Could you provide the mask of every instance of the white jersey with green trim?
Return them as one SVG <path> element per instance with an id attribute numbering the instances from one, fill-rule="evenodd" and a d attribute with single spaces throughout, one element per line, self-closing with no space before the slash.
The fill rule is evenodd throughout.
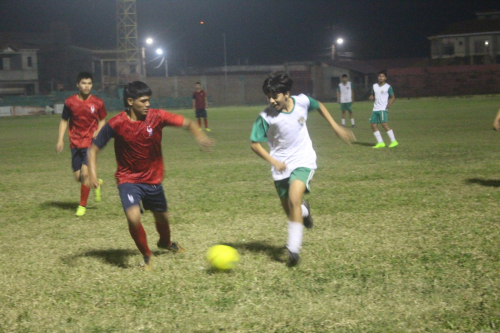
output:
<path id="1" fill-rule="evenodd" d="M 293 170 L 300 167 L 304 167 L 312 169 L 316 169 L 316 154 L 313 148 L 306 124 L 309 110 L 319 108 L 318 102 L 301 93 L 300 95 L 291 97 L 294 101 L 294 109 L 290 112 L 280 112 L 271 107 L 267 108 L 259 114 L 252 131 L 251 140 L 255 142 L 267 141 L 270 148 L 270 155 L 277 160 L 286 164 L 286 170 L 282 171 L 277 171 L 273 166 L 271 169 L 274 181 L 289 178 Z"/>
<path id="2" fill-rule="evenodd" d="M 372 89 L 372 93 L 374 96 L 374 106 L 373 111 L 383 111 L 387 110 L 388 101 L 390 96 L 394 95 L 392 87 L 388 84 L 386 83 L 380 87 L 378 83 L 377 83 L 375 84 L 374 84 Z"/>
<path id="3" fill-rule="evenodd" d="M 340 85 L 339 86 L 338 90 L 340 93 L 340 103 L 351 103 L 352 101 L 352 90 L 351 83 L 352 82 L 348 81 L 345 86 L 343 83 L 338 84 Z"/>

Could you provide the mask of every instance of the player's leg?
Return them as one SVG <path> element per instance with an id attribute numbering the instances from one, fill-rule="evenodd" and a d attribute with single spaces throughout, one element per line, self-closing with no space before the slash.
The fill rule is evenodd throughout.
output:
<path id="1" fill-rule="evenodd" d="M 80 200 L 79 205 L 75 214 L 76 216 L 81 217 L 85 215 L 86 211 L 87 200 L 90 192 L 90 188 L 84 185 L 85 180 L 88 175 L 88 167 L 84 163 L 86 155 L 84 149 L 73 148 L 71 149 L 72 157 L 72 166 L 75 180 L 80 183 Z"/>
<path id="2" fill-rule="evenodd" d="M 383 141 L 381 134 L 378 128 L 378 123 L 381 123 L 379 111 L 373 111 L 370 119 L 371 127 L 374 135 L 377 141 L 377 144 L 372 148 L 382 148 L 386 146 L 384 142 Z"/>
<path id="3" fill-rule="evenodd" d="M 345 111 L 346 113 L 345 108 L 344 110 L 341 103 L 342 121 L 341 119 L 342 125 L 343 126 L 345 127 Z"/>
<path id="4" fill-rule="evenodd" d="M 391 141 L 391 143 L 389 146 L 389 148 L 392 148 L 398 146 L 398 142 L 396 140 L 395 135 L 392 129 L 388 126 L 387 122 L 383 123 L 382 122 L 382 127 L 386 130 L 387 134 L 389 137 Z"/>
<path id="5" fill-rule="evenodd" d="M 203 109 L 203 116 L 204 120 L 205 130 L 209 132 L 211 131 L 208 127 L 208 118 L 206 109 Z"/>
<path id="6" fill-rule="evenodd" d="M 352 110 L 353 109 L 349 110 L 350 118 L 351 122 L 351 126 L 354 128 L 355 126 L 356 128 L 355 121 Z"/>
<path id="7" fill-rule="evenodd" d="M 144 260 L 144 270 L 152 270 L 152 253 L 148 246 L 146 233 L 141 222 L 141 212 L 140 202 L 145 195 L 142 184 L 130 184 L 126 183 L 118 185 L 119 194 L 127 220 L 130 234 L 139 250 L 143 256 Z"/>
<path id="8" fill-rule="evenodd" d="M 168 214 L 168 207 L 162 184 L 154 185 L 147 185 L 142 185 L 145 195 L 142 199 L 144 209 L 152 211 L 155 219 L 155 225 L 160 237 L 157 245 L 159 248 L 166 249 L 173 252 L 186 252 L 178 243 L 171 242 L 171 235 Z"/>
<path id="9" fill-rule="evenodd" d="M 304 224 L 303 226 L 302 207 L 303 198 L 306 188 L 306 184 L 300 180 L 296 179 L 291 182 L 289 190 L 289 212 L 287 249 L 289 250 L 289 263 L 292 267 L 297 264 L 299 260 L 299 254 L 302 243 Z"/>

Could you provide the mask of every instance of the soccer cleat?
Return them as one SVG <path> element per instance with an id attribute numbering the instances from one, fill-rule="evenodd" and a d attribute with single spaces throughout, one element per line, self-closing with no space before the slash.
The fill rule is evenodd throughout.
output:
<path id="1" fill-rule="evenodd" d="M 300 257 L 298 253 L 290 252 L 292 251 L 288 250 L 289 259 L 288 264 L 289 268 L 290 267 L 296 266 L 299 263 Z"/>
<path id="2" fill-rule="evenodd" d="M 94 200 L 95 202 L 99 202 L 102 201 L 102 193 L 101 188 L 103 184 L 103 180 L 102 179 L 98 179 L 99 185 L 94 191 L 95 196 Z"/>
<path id="3" fill-rule="evenodd" d="M 181 245 L 175 242 L 171 242 L 171 245 L 169 246 L 162 244 L 159 240 L 157 244 L 158 248 L 165 249 L 172 252 L 177 253 L 184 253 L 185 251 L 185 249 L 180 246 Z"/>
<path id="4" fill-rule="evenodd" d="M 85 215 L 86 211 L 86 207 L 82 206 L 79 205 L 75 214 L 77 217 L 81 217 Z"/>
<path id="5" fill-rule="evenodd" d="M 389 146 L 389 148 L 392 148 L 398 146 L 398 143 L 395 139 L 394 142 L 393 140 Z"/>
<path id="6" fill-rule="evenodd" d="M 141 268 L 145 271 L 151 271 L 153 268 L 153 255 L 149 255 L 151 256 L 144 256 L 144 261 L 141 265 Z"/>
<path id="7" fill-rule="evenodd" d="M 204 129 L 208 132 L 210 132 L 212 131 L 208 128 Z"/>
<path id="8" fill-rule="evenodd" d="M 379 148 L 383 148 L 386 147 L 386 144 L 383 142 L 379 142 L 381 143 L 377 143 L 375 146 L 371 147 L 377 149 Z"/>
<path id="9" fill-rule="evenodd" d="M 303 222 L 305 228 L 311 229 L 313 226 L 313 220 L 311 215 L 309 202 L 307 200 L 303 200 L 303 202 L 302 204 L 306 207 L 309 212 L 308 216 L 304 217 L 303 218 Z"/>

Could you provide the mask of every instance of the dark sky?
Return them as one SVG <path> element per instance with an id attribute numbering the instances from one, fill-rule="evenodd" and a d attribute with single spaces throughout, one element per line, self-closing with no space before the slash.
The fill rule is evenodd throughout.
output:
<path id="1" fill-rule="evenodd" d="M 500 10 L 500 0 L 400 0 L 396 1 L 346 0 L 137 0 L 139 36 L 143 39 L 150 35 L 159 40 L 168 51 L 169 64 L 173 66 L 206 66 L 223 65 L 223 33 L 226 33 L 228 64 L 236 64 L 238 59 L 248 59 L 250 64 L 279 64 L 285 61 L 298 61 L 314 59 L 329 52 L 328 45 L 339 35 L 346 40 L 343 51 L 351 51 L 361 58 L 423 57 L 429 54 L 428 36 L 438 33 L 451 23 L 474 18 L 475 11 Z M 71 30 L 73 43 L 82 45 L 109 48 L 116 47 L 116 0 L 0 0 L 0 31 L 46 32 L 51 21 L 57 20 L 66 22 Z"/>

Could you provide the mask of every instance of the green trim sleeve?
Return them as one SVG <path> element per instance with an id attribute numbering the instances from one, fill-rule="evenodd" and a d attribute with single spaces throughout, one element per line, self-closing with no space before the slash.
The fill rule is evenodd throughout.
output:
<path id="1" fill-rule="evenodd" d="M 340 91 L 340 86 L 337 86 L 337 91 L 340 92 L 341 90 Z"/>
<path id="2" fill-rule="evenodd" d="M 389 96 L 393 96 L 394 94 L 392 86 L 390 86 L 388 92 Z"/>
<path id="3" fill-rule="evenodd" d="M 317 101 L 314 99 L 308 96 L 308 97 L 310 104 L 308 110 L 309 111 L 319 110 L 320 109 L 318 101 Z"/>
<path id="4" fill-rule="evenodd" d="M 371 94 L 371 95 L 375 95 L 374 89 L 372 87 Z"/>
<path id="5" fill-rule="evenodd" d="M 267 133 L 269 126 L 269 125 L 261 115 L 260 114 L 254 123 L 250 139 L 253 142 L 267 142 Z"/>

